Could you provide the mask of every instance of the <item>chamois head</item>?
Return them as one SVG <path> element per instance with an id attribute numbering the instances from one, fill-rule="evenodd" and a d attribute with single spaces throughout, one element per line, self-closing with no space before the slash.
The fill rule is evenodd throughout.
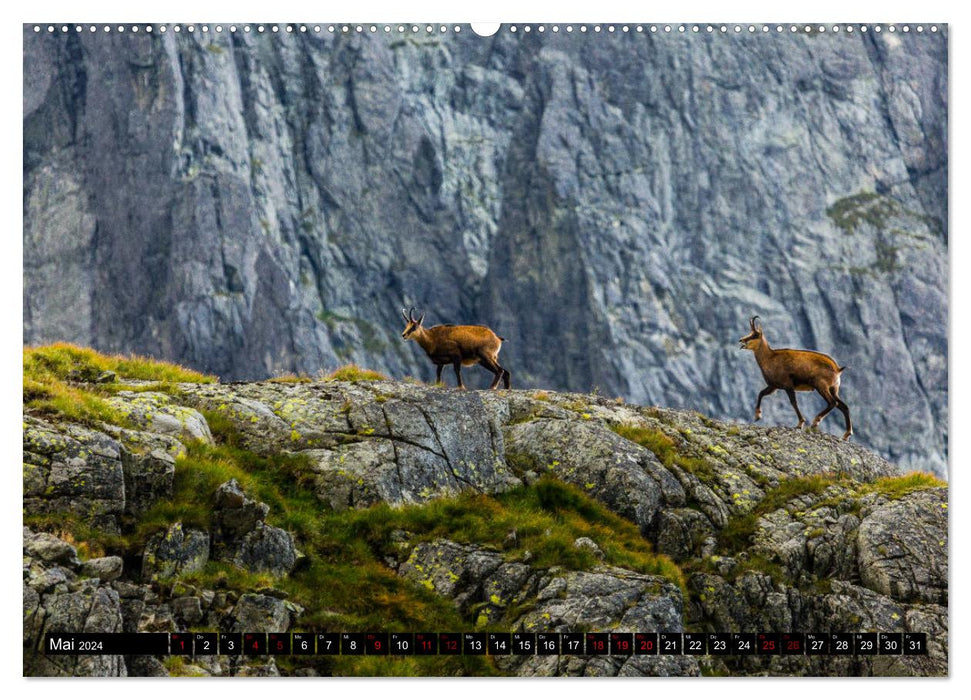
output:
<path id="1" fill-rule="evenodd" d="M 739 340 L 741 349 L 755 350 L 761 342 L 763 335 L 763 331 L 761 322 L 758 316 L 754 316 L 750 321 L 750 325 L 751 333 Z M 758 320 L 758 325 L 755 324 Z"/>
<path id="2" fill-rule="evenodd" d="M 424 313 L 417 319 L 413 318 L 415 310 L 413 306 L 407 313 L 403 308 L 402 310 L 402 314 L 407 325 L 402 333 L 402 338 L 406 340 L 410 338 L 421 326 L 424 317 Z"/>

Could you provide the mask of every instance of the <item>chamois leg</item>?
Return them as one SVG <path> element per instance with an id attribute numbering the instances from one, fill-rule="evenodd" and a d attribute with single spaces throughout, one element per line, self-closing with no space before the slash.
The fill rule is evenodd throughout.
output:
<path id="1" fill-rule="evenodd" d="M 801 413 L 798 407 L 795 392 L 793 389 L 786 389 L 786 392 L 791 404 L 795 411 L 799 420 L 797 428 L 802 428 L 805 423 L 805 418 Z"/>
<path id="2" fill-rule="evenodd" d="M 457 380 L 457 387 L 460 389 L 465 389 L 462 379 L 461 370 L 461 360 L 453 362 L 453 365 Z"/>
<path id="3" fill-rule="evenodd" d="M 508 390 L 511 388 L 511 374 L 507 369 L 503 368 L 503 378 L 504 388 Z"/>
<path id="4" fill-rule="evenodd" d="M 844 441 L 849 439 L 853 433 L 849 410 L 847 406 L 838 395 L 838 388 L 833 387 L 831 394 L 836 403 L 837 406 L 844 416 L 845 420 L 845 432 L 842 438 Z"/>
<path id="5" fill-rule="evenodd" d="M 504 371 L 495 360 L 486 356 L 480 356 L 480 364 L 494 374 L 493 380 L 489 388 L 491 390 L 495 390 L 503 376 Z"/>
<path id="6" fill-rule="evenodd" d="M 764 397 L 770 395 L 776 391 L 776 388 L 767 386 L 759 393 L 755 409 L 755 421 L 761 420 L 762 413 L 761 408 L 761 404 Z"/>
<path id="7" fill-rule="evenodd" d="M 827 405 L 814 419 L 811 425 L 811 429 L 816 429 L 823 418 L 825 418 L 837 405 L 836 401 L 830 396 L 830 387 L 823 389 L 817 388 L 817 392 L 827 401 Z"/>
<path id="8" fill-rule="evenodd" d="M 442 374 L 444 366 L 445 365 L 439 364 L 436 367 L 436 385 L 442 384 Z"/>

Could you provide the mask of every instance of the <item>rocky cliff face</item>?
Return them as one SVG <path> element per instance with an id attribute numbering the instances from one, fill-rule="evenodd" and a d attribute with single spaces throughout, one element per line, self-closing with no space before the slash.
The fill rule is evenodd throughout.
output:
<path id="1" fill-rule="evenodd" d="M 854 415 L 858 439 L 897 463 L 945 472 L 947 435 L 947 34 L 681 34 L 507 32 L 481 39 L 465 32 L 336 36 L 328 33 L 37 34 L 24 28 L 24 343 L 62 340 L 165 357 L 232 379 L 259 379 L 284 371 L 310 372 L 353 361 L 400 376 L 432 376 L 418 349 L 399 340 L 401 306 L 417 305 L 431 322 L 487 323 L 508 339 L 502 354 L 517 386 L 600 392 L 639 403 L 691 408 L 722 419 L 749 417 L 761 380 L 751 356 L 735 349 L 751 315 L 762 316 L 770 343 L 819 349 L 849 366 L 842 389 Z M 793 421 L 784 398 L 766 402 L 769 424 Z"/>
<path id="2" fill-rule="evenodd" d="M 947 487 L 927 475 L 899 476 L 894 466 L 862 447 L 820 433 L 722 423 L 693 412 L 642 407 L 596 396 L 545 392 L 468 392 L 385 381 L 151 385 L 127 380 L 109 385 L 77 385 L 82 391 L 109 392 L 121 426 L 91 420 L 86 427 L 29 404 L 24 433 L 24 673 L 49 675 L 440 674 L 597 675 L 938 675 L 947 673 Z M 36 652 L 45 631 L 174 631 L 200 628 L 227 631 L 418 631 L 436 628 L 507 631 L 904 631 L 928 633 L 930 655 L 923 657 L 514 657 L 489 661 L 450 657 L 376 662 L 360 657 L 272 660 L 212 656 L 195 660 L 113 657 L 52 660 Z"/>

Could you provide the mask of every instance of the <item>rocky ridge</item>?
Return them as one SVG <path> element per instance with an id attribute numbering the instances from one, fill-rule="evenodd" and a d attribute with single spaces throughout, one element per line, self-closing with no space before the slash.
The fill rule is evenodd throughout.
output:
<path id="1" fill-rule="evenodd" d="M 928 657 L 674 658 L 516 657 L 496 661 L 491 672 L 531 675 L 695 675 L 699 674 L 934 675 L 947 674 L 947 487 L 929 478 L 902 477 L 895 467 L 863 447 L 817 432 L 722 423 L 692 412 L 643 407 L 597 396 L 526 391 L 476 392 L 393 382 L 292 382 L 181 384 L 161 392 L 134 381 L 113 394 L 127 425 L 76 425 L 54 415 L 26 415 L 24 431 L 24 671 L 29 675 L 273 675 L 279 664 L 225 657 L 197 658 L 181 666 L 147 657 L 82 657 L 63 662 L 37 653 L 44 631 L 303 630 L 302 618 L 326 629 L 312 603 L 288 589 L 288 581 L 326 557 L 318 544 L 274 524 L 278 509 L 253 498 L 232 478 L 200 496 L 209 512 L 204 522 L 184 523 L 169 514 L 127 547 L 110 538 L 129 536 L 180 488 L 175 472 L 203 467 L 191 455 L 231 440 L 238 453 L 280 471 L 299 454 L 302 472 L 277 471 L 274 480 L 289 483 L 331 517 L 361 513 L 366 523 L 384 518 L 374 507 L 429 508 L 472 493 L 494 500 L 565 482 L 583 503 L 587 497 L 633 524 L 634 536 L 663 563 L 648 571 L 622 566 L 620 529 L 578 538 L 557 558 L 517 546 L 529 527 L 525 520 L 495 543 L 468 541 L 459 532 L 422 535 L 410 524 L 366 545 L 381 553 L 379 567 L 408 590 L 423 591 L 446 604 L 468 629 L 668 631 L 927 631 Z M 326 661 L 283 668 L 285 674 L 355 673 L 354 668 L 329 668 Z M 90 555 L 97 531 L 111 553 Z"/>

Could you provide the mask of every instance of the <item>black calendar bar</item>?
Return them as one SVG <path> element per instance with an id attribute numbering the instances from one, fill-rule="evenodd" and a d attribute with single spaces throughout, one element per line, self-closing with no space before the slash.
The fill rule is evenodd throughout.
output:
<path id="1" fill-rule="evenodd" d="M 838 655 L 849 656 L 928 655 L 928 634 L 906 632 L 807 633 L 591 632 L 487 633 L 483 632 L 425 633 L 349 632 L 243 633 L 190 632 L 156 633 L 63 633 L 46 633 L 43 653 L 50 655 L 151 655 L 155 656 L 266 655 L 496 655 L 692 655 L 696 656 L 787 655 Z"/>

